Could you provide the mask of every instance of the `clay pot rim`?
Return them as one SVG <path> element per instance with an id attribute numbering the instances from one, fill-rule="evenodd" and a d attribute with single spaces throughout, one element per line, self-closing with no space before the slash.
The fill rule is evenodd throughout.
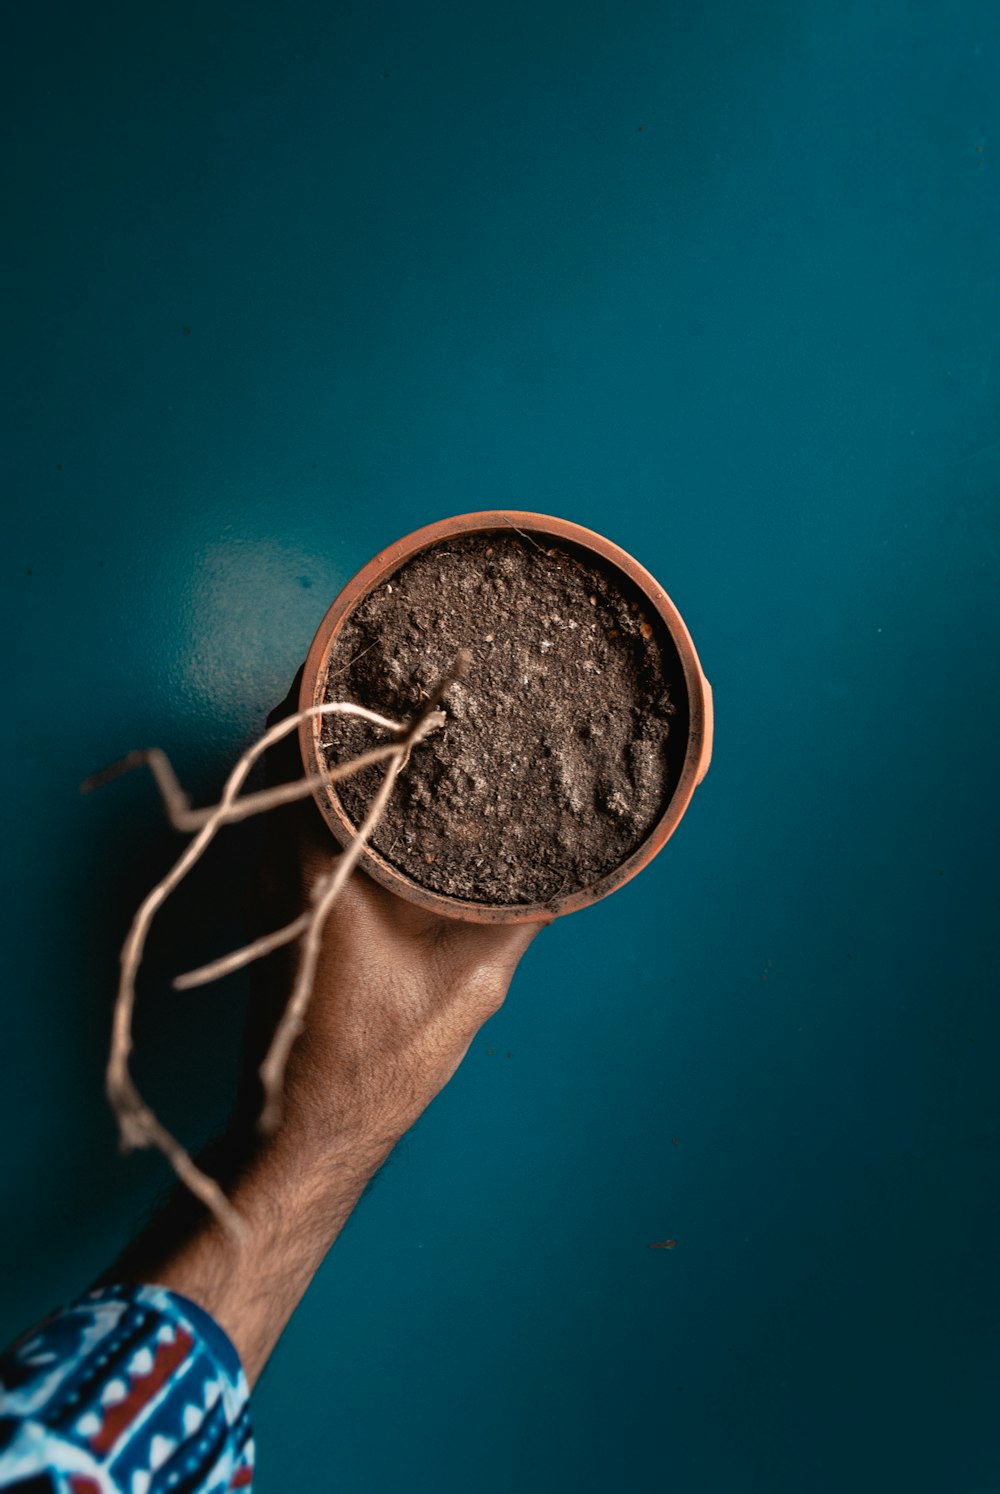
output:
<path id="1" fill-rule="evenodd" d="M 488 510 L 442 519 L 417 529 L 378 553 L 348 581 L 322 618 L 303 667 L 298 709 L 303 710 L 317 703 L 317 685 L 326 678 L 326 665 L 343 623 L 365 595 L 416 554 L 456 535 L 513 530 L 569 542 L 594 553 L 598 560 L 618 568 L 643 593 L 670 633 L 682 666 L 689 707 L 688 741 L 679 780 L 663 813 L 641 845 L 617 867 L 591 886 L 540 903 L 510 905 L 488 904 L 450 897 L 424 888 L 391 865 L 369 844 L 358 864 L 372 878 L 404 899 L 438 915 L 479 923 L 545 922 L 595 903 L 628 882 L 651 861 L 674 832 L 711 760 L 713 730 L 712 694 L 689 633 L 674 603 L 653 576 L 625 551 L 605 537 L 571 521 L 527 511 Z M 332 789 L 318 787 L 313 794 L 322 816 L 339 843 L 346 847 L 355 833 Z M 306 772 L 317 771 L 322 718 L 302 720 L 298 736 Z"/>

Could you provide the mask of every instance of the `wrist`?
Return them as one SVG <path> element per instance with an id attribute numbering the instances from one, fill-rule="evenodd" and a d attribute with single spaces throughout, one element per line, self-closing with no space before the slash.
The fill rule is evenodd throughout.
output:
<path id="1" fill-rule="evenodd" d="M 394 1132 L 382 1134 L 373 1124 L 346 1126 L 333 1138 L 327 1129 L 298 1114 L 288 1114 L 274 1137 L 261 1147 L 236 1182 L 231 1199 L 253 1235 L 278 1238 L 299 1232 L 306 1223 L 310 1229 L 328 1232 L 331 1244 L 358 1197 L 389 1155 L 398 1138 Z"/>
<path id="2" fill-rule="evenodd" d="M 164 1258 L 150 1257 L 132 1278 L 164 1286 L 195 1302 L 211 1315 L 233 1342 L 252 1386 L 302 1295 L 370 1180 L 391 1150 L 392 1141 L 370 1137 L 341 1142 L 317 1152 L 306 1137 L 302 1146 L 292 1124 L 258 1152 L 237 1180 L 230 1196 L 245 1226 L 241 1238 L 235 1238 L 210 1217 Z"/>

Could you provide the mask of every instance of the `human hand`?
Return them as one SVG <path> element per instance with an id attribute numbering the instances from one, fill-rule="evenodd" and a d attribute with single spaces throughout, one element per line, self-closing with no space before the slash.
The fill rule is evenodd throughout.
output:
<path id="1" fill-rule="evenodd" d="M 437 916 L 402 900 L 356 872 L 329 915 L 304 1031 L 292 1052 L 286 1082 L 286 1119 L 321 1147 L 326 1137 L 358 1134 L 390 1144 L 406 1131 L 457 1070 L 479 1028 L 501 1007 L 520 958 L 542 925 L 475 925 Z M 307 835 L 299 841 L 303 892 L 329 868 L 330 849 Z M 314 811 L 319 833 L 329 839 L 329 833 Z"/>
<path id="2" fill-rule="evenodd" d="M 171 1218 L 158 1219 L 115 1266 L 114 1279 L 158 1282 L 196 1301 L 215 1317 L 235 1344 L 252 1385 L 289 1317 L 371 1177 L 399 1139 L 456 1071 L 480 1026 L 501 1006 L 519 959 L 542 925 L 477 925 L 438 917 L 387 892 L 361 873 L 353 873 L 327 918 L 304 1028 L 291 1050 L 284 1080 L 284 1118 L 276 1134 L 246 1152 L 246 1124 L 259 1107 L 258 1085 L 244 1093 L 228 1146 L 237 1148 L 231 1196 L 245 1227 L 237 1240 L 210 1216 L 191 1224 L 189 1195 L 175 1199 Z M 257 913 L 262 932 L 283 926 L 303 911 L 317 878 L 327 873 L 338 848 L 311 798 L 269 813 Z M 295 950 L 290 947 L 253 966 L 245 1073 L 254 1076 L 292 986 Z M 275 784 L 302 777 L 294 737 L 288 737 L 269 761 L 269 778 Z M 295 711 L 295 685 L 271 723 Z"/>
<path id="3" fill-rule="evenodd" d="M 285 1083 L 285 1127 L 293 1129 L 296 1145 L 311 1154 L 347 1137 L 359 1137 L 378 1145 L 391 1146 L 454 1074 L 479 1028 L 501 1006 L 520 957 L 544 924 L 482 925 L 439 916 L 399 898 L 360 873 L 353 874 L 328 916 L 305 1026 L 291 1053 Z M 307 905 L 312 888 L 329 870 L 339 849 L 311 799 L 271 814 L 265 872 L 265 902 L 291 920 Z M 289 780 L 302 773 L 293 736 L 284 740 L 269 762 L 269 776 L 274 782 Z M 296 685 L 270 719 L 275 721 L 295 710 Z M 290 974 L 283 971 L 279 989 L 287 992 Z"/>

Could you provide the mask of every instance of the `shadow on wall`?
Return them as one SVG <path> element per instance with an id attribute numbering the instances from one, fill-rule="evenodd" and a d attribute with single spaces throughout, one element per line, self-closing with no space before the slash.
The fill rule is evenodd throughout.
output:
<path id="1" fill-rule="evenodd" d="M 59 1026 L 48 1041 L 44 1070 L 20 1075 L 23 1100 L 40 1132 L 6 1185 L 4 1216 L 17 1225 L 0 1235 L 0 1337 L 16 1332 L 53 1301 L 28 1301 L 40 1280 L 67 1294 L 85 1289 L 90 1276 L 108 1262 L 81 1258 L 74 1243 L 116 1235 L 111 1249 L 118 1249 L 173 1177 L 158 1154 L 143 1152 L 123 1160 L 103 1088 L 120 946 L 140 900 L 176 859 L 185 841 L 165 825 L 152 789 L 137 797 L 138 813 L 113 803 L 114 784 L 95 797 L 86 876 L 76 888 L 75 926 L 83 935 L 65 963 L 77 1000 L 67 1000 L 64 992 L 39 991 Z M 140 1088 L 164 1122 L 192 1148 L 200 1146 L 225 1125 L 235 1093 L 245 1014 L 246 976 L 184 994 L 171 990 L 171 977 L 242 940 L 249 867 L 257 854 L 250 826 L 236 826 L 221 838 L 200 869 L 170 898 L 154 922 L 138 985 L 133 1070 Z"/>

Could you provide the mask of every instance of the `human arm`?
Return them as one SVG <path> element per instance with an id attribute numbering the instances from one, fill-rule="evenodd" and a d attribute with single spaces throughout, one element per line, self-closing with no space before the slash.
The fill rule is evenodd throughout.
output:
<path id="1" fill-rule="evenodd" d="M 222 1441 L 197 1489 L 247 1486 L 253 1466 L 245 1398 L 302 1294 L 370 1179 L 398 1140 L 457 1069 L 478 1028 L 501 1005 L 517 962 L 540 925 L 472 925 L 433 916 L 392 896 L 362 876 L 353 877 L 329 917 L 305 1029 L 293 1050 L 286 1077 L 284 1125 L 266 1144 L 249 1147 L 235 1129 L 222 1149 L 229 1192 L 246 1225 L 238 1242 L 180 1191 L 105 1277 L 103 1289 L 47 1322 L 40 1347 L 30 1334 L 0 1366 L 0 1489 L 24 1474 L 34 1456 L 39 1472 L 99 1478 L 93 1489 L 113 1489 L 112 1460 L 127 1463 L 133 1428 L 112 1416 L 118 1440 L 107 1448 L 104 1342 L 135 1328 L 123 1381 L 112 1379 L 114 1402 L 136 1407 L 145 1428 L 152 1414 L 174 1416 L 175 1432 L 143 1447 L 138 1472 L 161 1480 L 139 1485 L 154 1494 L 178 1459 L 189 1458 L 192 1439 L 206 1435 L 206 1411 Z M 328 869 L 334 846 L 311 804 L 277 813 L 265 865 L 272 874 L 267 919 L 272 928 L 297 912 L 314 879 Z M 288 976 L 274 960 L 260 975 L 252 1012 L 259 1016 L 288 990 Z M 157 1343 L 178 1340 L 188 1346 L 167 1379 L 149 1378 L 148 1356 L 157 1362 Z M 215 1401 L 195 1407 L 184 1400 L 183 1385 L 198 1362 L 203 1364 Z M 73 1398 L 81 1377 L 94 1403 L 76 1414 Z M 45 1391 L 49 1380 L 66 1370 L 55 1399 Z M 104 1327 L 90 1331 L 95 1312 Z"/>
<path id="2" fill-rule="evenodd" d="M 127 1264 L 128 1279 L 154 1281 L 196 1301 L 218 1321 L 235 1345 L 252 1386 L 309 1282 L 373 1176 L 397 1142 L 456 1071 L 478 1029 L 501 1005 L 517 964 L 540 925 L 472 925 L 435 917 L 398 899 L 364 877 L 354 877 L 331 914 L 305 1030 L 292 1052 L 286 1083 L 284 1120 L 277 1134 L 238 1171 L 231 1196 L 246 1224 L 246 1238 L 237 1242 L 213 1219 L 205 1217 L 162 1257 L 153 1233 Z M 323 868 L 323 848 L 305 849 L 300 862 L 306 883 Z"/>

